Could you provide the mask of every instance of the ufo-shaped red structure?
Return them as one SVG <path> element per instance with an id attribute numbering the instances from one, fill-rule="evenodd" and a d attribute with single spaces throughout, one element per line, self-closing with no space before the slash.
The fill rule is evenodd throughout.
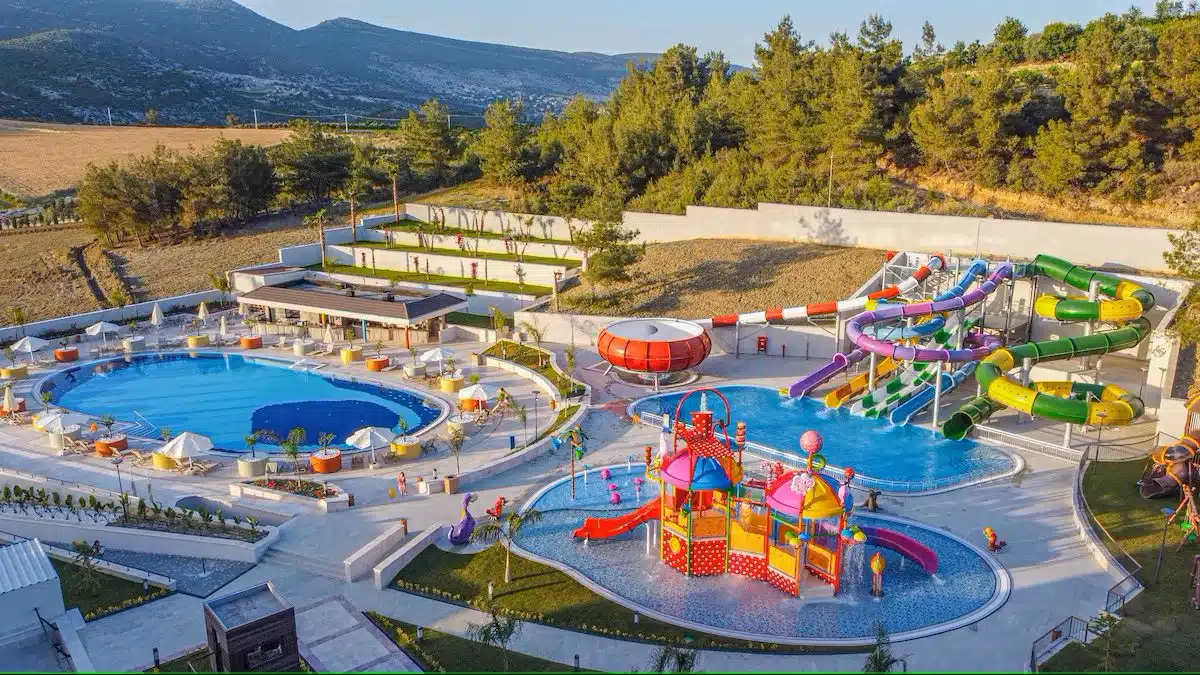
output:
<path id="1" fill-rule="evenodd" d="M 598 354 L 607 362 L 620 369 L 636 373 L 659 374 L 682 371 L 698 366 L 711 352 L 711 339 L 703 327 L 690 321 L 668 318 L 636 318 L 622 320 L 611 323 L 600 332 L 597 341 Z"/>

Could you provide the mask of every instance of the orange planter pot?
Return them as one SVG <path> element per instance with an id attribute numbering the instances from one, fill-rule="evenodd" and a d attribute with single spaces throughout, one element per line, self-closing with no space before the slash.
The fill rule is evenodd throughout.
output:
<path id="1" fill-rule="evenodd" d="M 60 348 L 54 350 L 54 358 L 56 362 L 72 362 L 78 360 L 79 356 L 78 349 L 73 347 L 71 348 Z"/>
<path id="2" fill-rule="evenodd" d="M 369 357 L 365 362 L 368 370 L 376 372 L 380 372 L 389 365 L 389 357 Z"/>
<path id="3" fill-rule="evenodd" d="M 481 411 L 487 409 L 487 404 L 486 402 L 471 398 L 461 399 L 459 401 L 461 409 L 465 411 Z"/>
<path id="4" fill-rule="evenodd" d="M 257 349 L 262 347 L 262 336 L 242 336 L 239 341 L 241 347 L 245 349 Z"/>
<path id="5" fill-rule="evenodd" d="M 128 440 L 126 436 L 122 435 L 115 435 L 111 437 L 98 439 L 95 443 L 95 448 L 98 455 L 105 456 L 111 456 L 128 448 Z"/>
<path id="6" fill-rule="evenodd" d="M 324 455 L 319 451 L 314 453 L 309 457 L 310 464 L 314 472 L 324 474 L 334 473 L 338 471 L 342 468 L 342 455 L 340 451 L 334 450 L 330 450 Z"/>

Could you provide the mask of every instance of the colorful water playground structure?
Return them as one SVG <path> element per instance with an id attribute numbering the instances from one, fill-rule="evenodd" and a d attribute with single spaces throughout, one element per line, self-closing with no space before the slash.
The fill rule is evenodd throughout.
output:
<path id="1" fill-rule="evenodd" d="M 659 560 L 687 576 L 736 574 L 764 581 L 793 596 L 819 594 L 811 580 L 823 582 L 834 595 L 839 591 L 847 546 L 867 542 L 896 551 L 933 575 L 939 567 L 936 552 L 907 535 L 882 527 L 858 527 L 847 523 L 854 506 L 849 488 L 855 473 L 847 467 L 840 482 L 822 473 L 827 461 L 819 454 L 823 441 L 817 432 L 806 432 L 800 443 L 809 457 L 804 469 L 773 472 L 769 479 L 748 479 L 743 468 L 745 424 L 739 422 L 733 435 L 728 432 L 732 413 L 727 399 L 717 389 L 703 388 L 690 391 L 676 406 L 671 445 L 646 467 L 646 477 L 658 483 L 660 496 L 633 511 L 613 518 L 589 517 L 572 533 L 576 539 L 590 540 L 611 538 L 646 524 L 648 543 L 657 534 Z M 678 419 L 687 397 L 700 395 L 700 409 L 692 412 L 689 426 Z M 707 408 L 707 395 L 718 397 L 726 409 L 722 420 Z"/>

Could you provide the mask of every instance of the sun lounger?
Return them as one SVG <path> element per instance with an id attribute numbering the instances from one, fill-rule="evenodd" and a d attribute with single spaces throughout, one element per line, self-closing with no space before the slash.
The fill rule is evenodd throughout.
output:
<path id="1" fill-rule="evenodd" d="M 30 423 L 29 414 L 16 412 L 11 412 L 4 415 L 5 421 L 14 426 L 18 426 Z"/>
<path id="2" fill-rule="evenodd" d="M 220 462 L 198 460 L 190 463 L 187 468 L 187 472 L 194 476 L 202 476 L 206 475 L 220 465 Z"/>

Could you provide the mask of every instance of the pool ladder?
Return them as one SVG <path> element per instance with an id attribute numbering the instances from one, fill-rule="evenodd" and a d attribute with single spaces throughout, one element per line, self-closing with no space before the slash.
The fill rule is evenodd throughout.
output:
<path id="1" fill-rule="evenodd" d="M 127 435 L 148 438 L 157 438 L 160 434 L 160 428 L 139 412 L 133 409 L 133 413 L 140 421 L 135 422 L 128 428 L 124 431 Z"/>

